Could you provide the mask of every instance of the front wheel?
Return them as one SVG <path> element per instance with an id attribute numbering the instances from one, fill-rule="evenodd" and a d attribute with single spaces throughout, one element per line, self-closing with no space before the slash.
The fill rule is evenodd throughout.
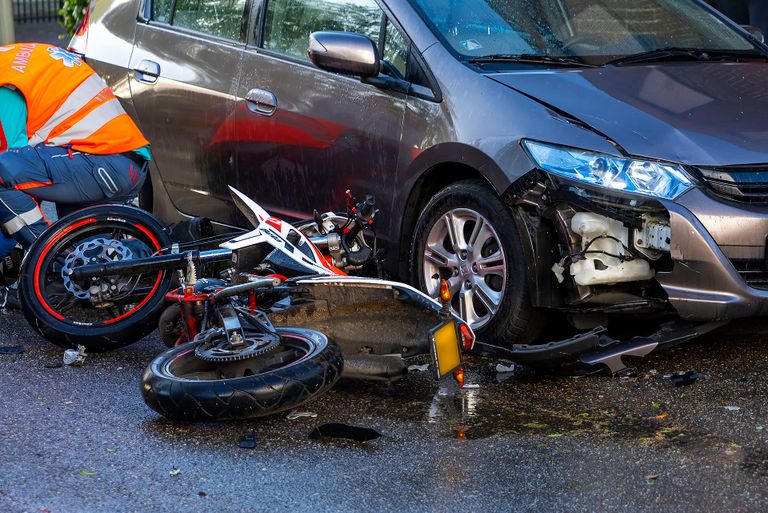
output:
<path id="1" fill-rule="evenodd" d="M 433 298 L 438 296 L 441 280 L 446 280 L 450 288 L 452 310 L 470 324 L 480 339 L 504 345 L 531 342 L 540 333 L 542 326 L 542 312 L 530 306 L 525 257 L 515 215 L 483 181 L 467 180 L 452 184 L 439 191 L 426 205 L 417 222 L 409 259 L 413 282 Z"/>
<path id="2" fill-rule="evenodd" d="M 18 289 L 23 312 L 28 321 L 44 338 L 62 347 L 82 345 L 89 351 L 104 351 L 114 349 L 139 340 L 155 329 L 164 303 L 164 296 L 171 284 L 171 272 L 162 271 L 149 273 L 106 276 L 90 279 L 72 279 L 70 272 L 78 266 L 148 257 L 170 246 L 170 241 L 161 224 L 151 215 L 136 208 L 119 205 L 100 205 L 75 212 L 57 221 L 38 238 L 30 249 L 21 268 Z"/>
<path id="3" fill-rule="evenodd" d="M 142 392 L 146 404 L 161 415 L 173 420 L 196 421 L 261 417 L 294 408 L 321 395 L 331 388 L 340 378 L 343 366 L 342 352 L 338 346 L 329 342 L 326 336 L 319 332 L 301 328 L 277 328 L 279 341 L 259 354 L 243 359 L 201 359 L 199 348 L 201 342 L 193 341 L 164 352 L 151 362 L 142 377 Z"/>

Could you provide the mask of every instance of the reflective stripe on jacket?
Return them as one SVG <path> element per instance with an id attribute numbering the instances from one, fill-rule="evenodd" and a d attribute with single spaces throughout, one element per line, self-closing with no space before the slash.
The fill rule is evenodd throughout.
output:
<path id="1" fill-rule="evenodd" d="M 40 43 L 17 43 L 0 47 L 0 85 L 12 85 L 25 96 L 28 111 L 27 132 L 31 147 L 44 142 L 47 146 L 70 146 L 75 150 L 95 154 L 116 154 L 134 150 L 149 144 L 104 81 L 77 55 L 57 47 Z"/>

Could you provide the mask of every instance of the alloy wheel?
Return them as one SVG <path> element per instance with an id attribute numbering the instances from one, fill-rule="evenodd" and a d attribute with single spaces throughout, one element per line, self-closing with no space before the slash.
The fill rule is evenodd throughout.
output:
<path id="1" fill-rule="evenodd" d="M 456 208 L 447 212 L 436 221 L 429 231 L 422 257 L 423 278 L 428 294 L 437 298 L 442 278 L 447 280 L 451 295 L 451 308 L 475 329 L 481 328 L 490 322 L 502 303 L 507 277 L 507 261 L 496 230 L 486 218 L 474 210 L 466 208 Z"/>

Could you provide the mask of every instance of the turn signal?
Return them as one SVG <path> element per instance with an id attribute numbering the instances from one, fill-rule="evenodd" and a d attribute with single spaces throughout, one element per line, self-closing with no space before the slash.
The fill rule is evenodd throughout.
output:
<path id="1" fill-rule="evenodd" d="M 461 322 L 459 329 L 462 338 L 464 351 L 469 351 L 474 347 L 475 337 L 472 331 L 467 324 Z"/>
<path id="2" fill-rule="evenodd" d="M 459 387 L 463 389 L 465 382 L 464 372 L 462 367 L 458 367 L 454 372 L 453 374 L 456 381 Z"/>
<path id="3" fill-rule="evenodd" d="M 449 303 L 451 299 L 451 295 L 449 287 L 447 281 L 443 279 L 440 286 L 440 298 L 443 304 L 445 305 Z"/>

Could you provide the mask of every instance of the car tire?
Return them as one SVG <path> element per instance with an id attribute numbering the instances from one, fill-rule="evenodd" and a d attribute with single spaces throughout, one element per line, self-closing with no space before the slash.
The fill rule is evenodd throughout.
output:
<path id="1" fill-rule="evenodd" d="M 437 297 L 441 280 L 446 279 L 452 292 L 452 309 L 470 323 L 480 341 L 508 346 L 514 343 L 528 343 L 533 341 L 543 328 L 543 312 L 531 306 L 527 276 L 526 254 L 521 243 L 516 215 L 483 180 L 467 180 L 454 183 L 437 192 L 423 209 L 417 221 L 411 246 L 409 265 L 412 282 L 428 294 Z"/>

